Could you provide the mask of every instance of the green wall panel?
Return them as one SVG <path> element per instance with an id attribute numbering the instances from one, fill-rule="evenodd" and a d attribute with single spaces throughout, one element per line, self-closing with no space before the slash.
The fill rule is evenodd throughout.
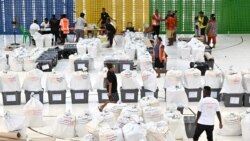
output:
<path id="1" fill-rule="evenodd" d="M 177 31 L 179 34 L 184 33 L 193 33 L 194 21 L 194 17 L 198 15 L 198 12 L 202 10 L 209 17 L 212 13 L 216 14 L 217 21 L 218 25 L 218 29 L 219 33 L 250 33 L 250 17 L 249 19 L 250 11 L 249 9 L 250 5 L 250 0 L 150 0 L 150 18 L 156 8 L 160 11 L 162 17 L 164 18 L 168 10 L 177 10 L 178 22 L 178 29 Z M 161 32 L 165 34 L 165 24 L 166 23 L 162 22 L 161 27 Z"/>

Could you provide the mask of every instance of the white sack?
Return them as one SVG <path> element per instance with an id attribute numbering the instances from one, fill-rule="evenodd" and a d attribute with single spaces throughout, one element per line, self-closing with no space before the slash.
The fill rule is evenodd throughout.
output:
<path id="1" fill-rule="evenodd" d="M 141 108 L 138 106 L 131 106 L 124 108 L 121 113 L 121 117 L 123 115 L 131 115 L 135 114 L 139 116 L 143 115 L 142 114 Z"/>
<path id="2" fill-rule="evenodd" d="M 180 70 L 169 70 L 166 75 L 164 84 L 164 88 L 166 88 L 179 85 L 182 84 L 183 72 Z"/>
<path id="3" fill-rule="evenodd" d="M 123 89 L 139 89 L 140 87 L 140 85 L 137 79 L 137 73 L 134 71 L 128 70 L 124 70 L 126 71 L 121 72 L 121 76 L 122 86 Z"/>
<path id="4" fill-rule="evenodd" d="M 157 76 L 156 72 L 152 69 L 151 70 L 145 71 L 143 71 L 141 75 L 142 75 L 142 77 L 144 89 L 151 90 L 149 91 L 155 92 L 157 89 Z"/>
<path id="5" fill-rule="evenodd" d="M 244 116 L 241 121 L 242 133 L 242 141 L 248 141 L 250 138 L 250 133 L 249 135 L 250 131 L 250 113 L 248 113 L 245 115 Z"/>
<path id="6" fill-rule="evenodd" d="M 128 115 L 122 115 L 117 118 L 117 122 L 119 127 L 121 128 L 125 125 L 129 123 L 139 123 L 143 122 L 143 118 L 135 114 L 132 114 Z"/>
<path id="7" fill-rule="evenodd" d="M 2 71 L 7 70 L 8 66 L 7 64 L 7 60 L 5 56 L 1 56 L 0 54 L 0 71 Z"/>
<path id="8" fill-rule="evenodd" d="M 201 75 L 201 71 L 195 68 L 190 68 L 192 69 L 185 70 L 184 73 L 184 86 L 187 88 L 201 88 L 203 83 Z"/>
<path id="9" fill-rule="evenodd" d="M 228 74 L 226 72 L 223 85 L 221 92 L 222 93 L 244 93 L 244 90 L 242 84 L 242 75 L 240 73 L 236 73 Z"/>
<path id="10" fill-rule="evenodd" d="M 31 95 L 31 97 L 29 101 L 25 104 L 23 108 L 24 114 L 26 117 L 28 122 L 28 126 L 31 127 L 40 127 L 44 125 L 43 116 L 43 104 L 38 100 Z"/>
<path id="11" fill-rule="evenodd" d="M 24 71 L 29 71 L 35 69 L 37 65 L 36 60 L 33 59 L 29 57 L 25 57 L 24 59 L 23 68 Z"/>
<path id="12" fill-rule="evenodd" d="M 20 83 L 18 74 L 16 73 L 4 73 L 2 74 L 0 79 L 1 79 L 2 88 L 2 92 L 10 92 L 17 91 L 21 91 Z"/>
<path id="13" fill-rule="evenodd" d="M 47 91 L 55 91 L 66 90 L 67 88 L 67 83 L 63 74 L 55 73 L 54 74 L 53 72 L 49 74 L 46 81 L 46 85 Z"/>
<path id="14" fill-rule="evenodd" d="M 178 106 L 179 107 L 187 107 L 188 105 L 188 98 L 184 88 L 182 87 L 177 88 L 175 87 L 171 87 L 167 88 L 166 94 L 167 98 L 167 105 L 172 104 L 174 104 Z"/>
<path id="15" fill-rule="evenodd" d="M 142 108 L 148 106 L 155 107 L 160 106 L 160 104 L 159 100 L 154 97 L 144 97 L 140 99 L 138 105 L 139 103 L 138 107 L 139 106 Z"/>
<path id="16" fill-rule="evenodd" d="M 210 86 L 212 88 L 221 88 L 222 86 L 222 73 L 218 70 L 208 70 L 207 72 L 206 70 L 205 77 L 205 84 L 206 86 Z"/>
<path id="17" fill-rule="evenodd" d="M 23 62 L 24 64 L 23 60 L 24 62 L 23 58 L 16 56 L 18 57 L 9 57 L 9 60 L 10 70 L 14 71 L 19 72 L 23 71 Z"/>
<path id="18" fill-rule="evenodd" d="M 123 134 L 121 128 L 117 128 L 113 127 L 115 128 L 101 128 L 99 132 L 99 141 L 124 141 Z"/>
<path id="19" fill-rule="evenodd" d="M 138 141 L 142 140 L 147 141 L 146 136 L 147 132 L 145 128 L 145 126 L 144 128 L 141 124 L 133 123 L 129 123 L 127 124 L 122 128 L 125 140 L 126 141 Z"/>
<path id="20" fill-rule="evenodd" d="M 94 138 L 94 135 L 91 134 L 87 134 L 79 141 L 99 141 Z"/>
<path id="21" fill-rule="evenodd" d="M 75 90 L 88 90 L 92 89 L 90 78 L 88 72 L 76 71 L 78 72 L 73 72 L 72 77 L 71 75 L 70 85 L 70 89 Z"/>
<path id="22" fill-rule="evenodd" d="M 127 107 L 127 104 L 119 102 L 115 103 L 108 103 L 103 110 L 104 111 L 112 112 L 114 115 L 116 120 L 118 117 L 119 117 L 122 110 Z"/>
<path id="23" fill-rule="evenodd" d="M 154 122 L 155 122 L 163 120 L 163 114 L 160 107 L 153 107 L 147 106 L 143 108 L 143 116 L 145 123 Z"/>
<path id="24" fill-rule="evenodd" d="M 14 114 L 9 112 L 6 112 L 3 119 L 5 127 L 7 131 L 12 132 L 17 130 L 21 130 L 27 127 L 24 126 L 26 126 L 25 123 L 26 121 L 25 116 L 21 115 Z"/>
<path id="25" fill-rule="evenodd" d="M 250 93 L 250 74 L 245 74 L 243 77 L 243 87 L 246 93 Z"/>
<path id="26" fill-rule="evenodd" d="M 221 130 L 220 128 L 218 134 L 224 136 L 240 136 L 241 134 L 241 118 L 240 116 L 233 113 L 230 113 L 230 114 L 224 117 L 223 122 L 223 127 Z"/>
<path id="27" fill-rule="evenodd" d="M 34 70 L 29 71 L 26 76 L 24 80 L 22 88 L 25 90 L 32 91 L 40 91 L 44 88 L 42 88 L 41 80 L 42 82 L 43 73 L 42 71 L 38 69 L 34 69 Z"/>
<path id="28" fill-rule="evenodd" d="M 88 113 L 83 114 L 78 116 L 76 116 L 76 127 L 75 125 L 76 134 L 78 137 L 82 137 L 86 135 L 87 133 L 88 135 L 88 129 L 87 131 L 86 125 L 92 120 L 92 116 Z"/>

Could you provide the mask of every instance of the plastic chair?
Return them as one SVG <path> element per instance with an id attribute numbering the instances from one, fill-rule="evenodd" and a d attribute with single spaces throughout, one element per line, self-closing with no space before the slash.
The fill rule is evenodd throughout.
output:
<path id="1" fill-rule="evenodd" d="M 31 44 L 31 37 L 30 33 L 24 26 L 20 25 L 20 29 L 23 36 L 23 43 L 26 43 L 27 36 L 29 38 L 30 46 Z"/>

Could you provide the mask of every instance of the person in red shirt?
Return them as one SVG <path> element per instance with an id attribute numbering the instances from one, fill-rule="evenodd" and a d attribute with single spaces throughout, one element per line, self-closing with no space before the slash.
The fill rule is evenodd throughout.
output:
<path id="1" fill-rule="evenodd" d="M 174 38 L 173 40 L 176 24 L 176 19 L 174 18 L 174 14 L 171 14 L 166 20 L 165 18 L 166 29 L 167 27 L 166 31 L 167 37 L 169 41 L 169 42 L 168 46 L 172 46 L 173 44 Z"/>
<path id="2" fill-rule="evenodd" d="M 67 34 L 69 34 L 69 21 L 66 16 L 66 14 L 63 14 L 61 19 L 60 22 L 61 37 L 62 41 L 61 40 L 61 44 L 64 44 L 65 42 L 66 37 L 67 39 Z"/>

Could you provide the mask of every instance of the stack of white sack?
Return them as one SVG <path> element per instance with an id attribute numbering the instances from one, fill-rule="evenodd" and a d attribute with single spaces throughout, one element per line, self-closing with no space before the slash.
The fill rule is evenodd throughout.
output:
<path id="1" fill-rule="evenodd" d="M 39 127 L 44 126 L 43 115 L 43 104 L 37 99 L 33 97 L 35 95 L 31 94 L 31 97 L 29 101 L 27 102 L 23 108 L 24 114 L 26 116 L 28 123 L 27 125 L 30 127 Z"/>
<path id="2" fill-rule="evenodd" d="M 5 126 L 5 129 L 9 132 L 16 132 L 20 133 L 22 139 L 25 139 L 26 137 L 26 121 L 25 116 L 11 113 L 7 111 L 7 113 L 6 111 L 3 117 L 3 121 Z"/>
<path id="3" fill-rule="evenodd" d="M 187 88 L 191 89 L 196 88 L 201 88 L 203 85 L 203 83 L 201 75 L 201 71 L 195 68 L 190 68 L 192 69 L 185 70 L 184 73 L 184 87 Z"/>
<path id="4" fill-rule="evenodd" d="M 172 133 L 169 129 L 168 127 L 168 123 L 164 121 L 156 121 L 158 122 L 153 122 L 147 123 L 147 140 L 150 141 L 176 141 L 175 138 Z"/>
<path id="5" fill-rule="evenodd" d="M 247 70 L 242 70 L 241 74 L 242 72 L 243 81 L 242 79 L 243 83 L 243 87 L 246 93 L 250 93 L 250 69 L 245 69 Z"/>
<path id="6" fill-rule="evenodd" d="M 205 46 L 203 43 L 196 38 L 192 38 L 190 42 L 187 43 L 187 45 L 191 47 L 191 51 L 192 57 L 193 62 L 204 62 L 205 60 L 204 61 Z"/>
<path id="7" fill-rule="evenodd" d="M 0 77 L 1 91 L 4 92 L 16 92 L 16 91 L 20 92 L 21 90 L 20 82 L 18 74 L 14 72 L 10 72 L 6 73 L 1 73 Z"/>
<path id="8" fill-rule="evenodd" d="M 52 129 L 51 134 L 52 136 L 60 138 L 73 138 L 75 135 L 75 116 L 70 113 L 71 112 L 66 112 L 65 114 L 58 116 L 56 121 Z"/>
<path id="9" fill-rule="evenodd" d="M 129 70 L 125 70 L 121 72 L 121 76 L 122 86 L 123 89 L 140 89 L 141 86 L 140 85 L 137 78 L 137 72 Z"/>
<path id="10" fill-rule="evenodd" d="M 109 128 L 114 126 L 115 124 L 115 119 L 113 113 L 104 111 L 104 112 L 101 113 L 95 116 L 94 116 L 93 120 L 89 122 L 86 126 L 87 130 L 89 133 L 94 135 L 95 140 L 98 140 L 99 141 L 99 132 L 101 128 Z"/>
<path id="11" fill-rule="evenodd" d="M 223 78 L 221 71 L 217 70 L 207 70 L 205 74 L 205 85 L 208 86 L 209 86 L 214 89 L 217 89 L 222 87 L 222 76 Z"/>
<path id="12" fill-rule="evenodd" d="M 183 41 L 179 41 L 178 43 L 177 41 L 178 56 L 180 59 L 190 59 L 191 52 L 191 48 L 190 45 L 189 47 L 187 43 Z"/>
<path id="13" fill-rule="evenodd" d="M 157 75 L 154 69 L 152 68 L 153 69 L 146 70 L 142 72 L 141 77 L 142 75 L 143 85 L 144 89 L 150 90 L 152 92 L 156 92 L 157 88 Z"/>
<path id="14" fill-rule="evenodd" d="M 51 72 L 53 73 L 48 74 L 46 81 L 46 87 L 47 91 L 59 91 L 66 90 L 67 88 L 67 83 L 63 74 L 59 73 Z"/>
<path id="15" fill-rule="evenodd" d="M 136 65 L 139 65 L 141 71 L 143 71 L 148 70 L 153 68 L 152 63 L 152 56 L 148 53 L 150 52 L 144 52 L 144 54 L 137 58 L 140 58 L 138 60 L 138 64 Z"/>
<path id="16" fill-rule="evenodd" d="M 70 89 L 75 90 L 91 90 L 92 88 L 92 87 L 89 74 L 88 72 L 76 71 L 78 72 L 73 72 L 71 77 L 70 84 Z"/>
<path id="17" fill-rule="evenodd" d="M 84 113 L 80 115 L 76 116 L 76 123 L 75 128 L 76 134 L 78 137 L 82 137 L 86 135 L 87 133 L 88 135 L 88 131 L 86 127 L 86 126 L 92 119 L 92 117 L 90 113 L 86 112 L 87 113 Z"/>
<path id="18" fill-rule="evenodd" d="M 160 104 L 159 100 L 154 97 L 144 97 L 140 99 L 138 105 L 139 106 L 142 108 L 147 106 L 156 107 L 160 106 Z"/>
<path id="19" fill-rule="evenodd" d="M 183 116 L 180 112 L 176 110 L 172 110 L 172 113 L 168 113 L 170 112 L 164 114 L 164 119 L 167 123 L 168 121 L 169 128 L 170 130 L 173 134 L 176 140 L 180 140 L 187 141 L 188 139 L 186 133 L 184 121 Z"/>
<path id="20" fill-rule="evenodd" d="M 224 81 L 222 89 L 220 93 L 229 93 L 227 94 L 234 93 L 243 93 L 245 92 L 242 85 L 242 77 L 241 73 L 237 72 L 226 72 L 224 75 Z"/>
<path id="21" fill-rule="evenodd" d="M 233 113 L 230 113 L 230 114 L 224 117 L 223 122 L 223 128 L 219 130 L 218 134 L 224 136 L 240 136 L 242 132 L 241 131 L 241 119 L 240 115 L 237 115 Z"/>
<path id="22" fill-rule="evenodd" d="M 41 91 L 43 90 L 42 85 L 42 81 L 43 73 L 42 71 L 38 69 L 34 69 L 34 70 L 29 71 L 26 76 L 24 80 L 22 88 L 25 90 L 30 91 Z"/>
<path id="23" fill-rule="evenodd" d="M 146 134 L 147 136 L 147 131 L 145 125 L 141 123 L 129 123 L 125 125 L 125 127 L 124 125 L 122 129 L 125 141 L 147 141 Z"/>
<path id="24" fill-rule="evenodd" d="M 100 90 L 106 89 L 106 84 L 105 86 L 104 79 L 108 78 L 107 77 L 108 68 L 107 70 L 107 68 L 103 68 L 103 70 L 99 72 L 98 73 L 95 78 L 95 80 L 93 84 L 93 89 L 102 89 Z"/>
<path id="25" fill-rule="evenodd" d="M 250 131 L 250 109 L 246 109 L 248 110 L 246 112 L 242 114 L 241 126 L 242 130 L 242 141 L 248 141 L 250 138 L 250 133 L 249 135 Z"/>
<path id="26" fill-rule="evenodd" d="M 143 108 L 143 118 L 145 122 L 145 123 L 154 122 L 160 121 L 163 120 L 163 113 L 160 106 L 156 107 L 147 106 Z"/>
<path id="27" fill-rule="evenodd" d="M 105 60 L 131 60 L 128 55 L 123 52 L 119 51 L 117 52 L 115 52 L 110 55 L 105 56 L 104 59 Z"/>
<path id="28" fill-rule="evenodd" d="M 178 86 L 182 84 L 183 82 L 182 83 L 183 79 L 183 72 L 180 70 L 169 70 L 166 75 L 165 77 L 164 88 L 172 87 L 174 86 Z"/>
<path id="29" fill-rule="evenodd" d="M 112 112 L 114 115 L 115 119 L 117 119 L 120 115 L 122 110 L 126 107 L 127 107 L 127 104 L 119 102 L 115 103 L 108 103 L 103 110 L 104 111 Z"/>
<path id="30" fill-rule="evenodd" d="M 124 114 L 120 116 L 117 118 L 117 123 L 120 128 L 121 128 L 125 125 L 129 123 L 139 123 L 143 122 L 143 118 L 135 114 L 126 114 L 128 115 Z"/>
<path id="31" fill-rule="evenodd" d="M 117 141 L 124 141 L 122 129 L 118 127 L 114 127 L 110 128 L 101 128 L 99 132 L 99 141 L 110 141 L 108 140 Z"/>
<path id="32" fill-rule="evenodd" d="M 121 113 L 121 116 L 126 115 L 133 115 L 134 114 L 140 116 L 142 115 L 142 111 L 140 107 L 135 105 L 134 106 L 130 106 L 123 109 Z"/>
<path id="33" fill-rule="evenodd" d="M 7 59 L 5 55 L 1 54 L 0 55 L 0 71 L 7 71 L 8 69 Z"/>

